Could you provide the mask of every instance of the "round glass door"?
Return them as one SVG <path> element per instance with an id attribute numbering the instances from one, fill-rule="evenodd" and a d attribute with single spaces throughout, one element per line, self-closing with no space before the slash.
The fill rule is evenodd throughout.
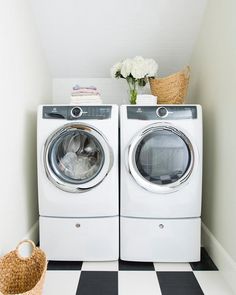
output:
<path id="1" fill-rule="evenodd" d="M 133 141 L 130 147 L 129 164 L 131 173 L 141 186 L 156 192 L 160 191 L 164 192 L 179 185 L 190 176 L 193 166 L 194 159 L 193 146 L 187 137 L 180 131 L 172 127 L 155 127 L 147 130 L 140 136 Z"/>
<path id="2" fill-rule="evenodd" d="M 93 128 L 89 128 L 81 125 L 74 125 L 61 129 L 53 134 L 47 141 L 45 152 L 45 162 L 47 174 L 49 178 L 55 185 L 64 190 L 72 192 L 90 188 L 98 184 L 104 178 L 111 166 L 111 151 L 109 146 L 104 138 L 100 133 Z"/>

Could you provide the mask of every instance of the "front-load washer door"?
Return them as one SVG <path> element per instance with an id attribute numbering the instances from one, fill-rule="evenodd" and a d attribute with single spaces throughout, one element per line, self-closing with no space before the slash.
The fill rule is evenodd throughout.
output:
<path id="1" fill-rule="evenodd" d="M 113 164 L 113 154 L 112 150 L 104 136 L 94 127 L 86 125 L 73 123 L 65 125 L 54 132 L 46 141 L 44 151 L 44 164 L 46 173 L 49 180 L 60 189 L 69 192 L 83 192 L 93 188 L 102 182 L 109 172 Z"/>
<path id="2" fill-rule="evenodd" d="M 138 184 L 147 190 L 158 193 L 170 193 L 177 190 L 188 180 L 192 173 L 197 161 L 197 149 L 186 134 L 179 130 L 167 124 L 165 125 L 154 124 L 145 129 L 132 140 L 128 150 L 128 161 L 129 171 Z"/>

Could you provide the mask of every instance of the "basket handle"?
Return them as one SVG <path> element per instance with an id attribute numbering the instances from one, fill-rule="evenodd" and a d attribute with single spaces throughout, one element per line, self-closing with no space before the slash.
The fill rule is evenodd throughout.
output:
<path id="1" fill-rule="evenodd" d="M 29 240 L 25 239 L 27 240 L 23 240 L 17 245 L 16 249 L 16 253 L 19 259 L 20 258 L 22 260 L 26 260 L 32 257 L 32 256 L 34 252 L 36 247 L 35 243 L 31 240 Z M 24 244 L 27 243 L 31 245 L 32 247 L 32 252 L 30 256 L 26 257 L 21 256 L 19 251 L 19 247 L 23 244 Z"/>
<path id="2" fill-rule="evenodd" d="M 186 67 L 183 72 L 186 79 L 188 79 L 190 76 L 190 66 L 186 66 Z"/>

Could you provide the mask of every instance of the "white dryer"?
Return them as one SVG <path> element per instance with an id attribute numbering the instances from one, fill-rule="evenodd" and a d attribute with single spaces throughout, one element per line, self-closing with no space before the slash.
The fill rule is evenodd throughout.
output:
<path id="1" fill-rule="evenodd" d="M 40 245 L 46 252 L 49 260 L 75 260 L 91 261 L 114 260 L 118 259 L 119 247 L 118 184 L 118 106 L 114 105 L 81 106 L 61 105 L 43 105 L 38 108 L 38 132 L 37 136 L 38 158 L 38 184 L 40 227 Z"/>
<path id="2" fill-rule="evenodd" d="M 121 141 L 120 145 L 121 159 L 121 240 L 121 259 L 135 261 L 154 261 L 171 262 L 198 261 L 200 257 L 201 194 L 202 188 L 202 111 L 199 105 L 161 105 L 157 106 L 122 106 L 120 114 L 121 122 Z"/>

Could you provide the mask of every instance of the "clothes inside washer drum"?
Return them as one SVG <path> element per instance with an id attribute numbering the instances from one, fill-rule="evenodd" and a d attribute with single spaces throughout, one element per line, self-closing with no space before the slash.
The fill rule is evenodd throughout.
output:
<path id="1" fill-rule="evenodd" d="M 74 136 L 66 137 L 61 143 L 59 148 L 60 152 L 58 156 L 59 164 L 59 168 L 64 174 L 70 178 L 79 180 L 83 180 L 91 177 L 96 174 L 100 166 L 101 159 L 99 151 L 97 147 L 92 138 L 90 138 L 83 134 L 75 135 Z"/>

